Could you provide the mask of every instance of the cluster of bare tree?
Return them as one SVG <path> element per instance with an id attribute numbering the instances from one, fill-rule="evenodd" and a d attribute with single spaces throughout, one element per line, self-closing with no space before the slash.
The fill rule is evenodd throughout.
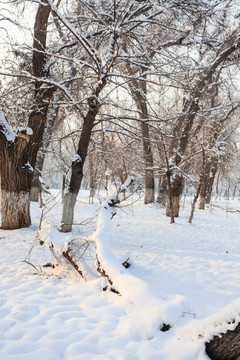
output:
<path id="1" fill-rule="evenodd" d="M 35 198 L 42 180 L 42 172 L 46 155 L 59 159 L 58 171 L 69 177 L 69 184 L 63 200 L 63 210 L 60 230 L 66 232 L 71 231 L 74 217 L 74 207 L 83 179 L 83 168 L 93 197 L 97 186 L 104 184 L 104 173 L 108 167 L 117 183 L 123 183 L 130 173 L 139 173 L 144 180 L 145 204 L 155 202 L 155 184 L 159 183 L 157 200 L 166 206 L 166 213 L 172 220 L 179 215 L 180 200 L 186 181 L 196 188 L 190 221 L 198 198 L 201 210 L 210 201 L 214 182 L 222 173 L 230 172 L 237 157 L 237 131 L 239 123 L 239 105 L 237 84 L 235 80 L 239 70 L 240 24 L 238 0 L 209 1 L 147 0 L 101 0 L 97 1 L 37 0 L 20 2 L 15 0 L 9 9 L 6 1 L 0 1 L 5 5 L 0 19 L 5 27 L 1 36 L 6 44 L 5 60 L 1 63 L 0 129 L 1 219 L 4 230 L 30 226 L 30 198 Z M 35 12 L 35 21 L 28 40 L 23 45 L 11 43 L 7 32 L 8 21 L 19 31 L 24 28 L 24 18 L 14 16 L 14 8 L 25 3 L 25 15 Z M 237 190 L 238 182 L 236 174 L 231 180 Z M 33 45 L 27 45 L 31 33 Z"/>

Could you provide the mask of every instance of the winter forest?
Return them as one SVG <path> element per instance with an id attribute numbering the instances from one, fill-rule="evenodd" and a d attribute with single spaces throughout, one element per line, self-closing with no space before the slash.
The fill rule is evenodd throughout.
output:
<path id="1" fill-rule="evenodd" d="M 238 0 L 0 0 L 0 251 L 0 359 L 9 360 L 208 360 L 240 360 L 239 236 L 240 190 L 240 4 Z"/>

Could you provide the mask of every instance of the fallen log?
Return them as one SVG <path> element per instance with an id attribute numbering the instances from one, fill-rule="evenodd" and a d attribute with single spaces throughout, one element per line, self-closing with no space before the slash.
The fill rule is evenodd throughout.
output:
<path id="1" fill-rule="evenodd" d="M 206 350 L 207 355 L 213 360 L 235 360 L 240 359 L 240 324 L 238 324 L 234 330 L 228 330 L 226 333 L 217 335 L 213 337 L 213 339 L 205 344 Z M 234 322 L 231 323 L 234 324 Z"/>
<path id="2" fill-rule="evenodd" d="M 129 272 L 127 264 L 123 264 L 116 258 L 111 249 L 110 242 L 110 231 L 112 218 L 115 214 L 115 204 L 118 204 L 118 194 L 113 188 L 113 191 L 102 205 L 99 211 L 96 230 L 92 236 L 92 240 L 96 243 L 97 268 L 98 272 L 104 277 L 108 279 L 111 289 L 120 294 L 127 303 L 134 308 L 133 313 L 137 314 L 138 324 L 141 324 L 138 329 L 134 328 L 140 339 L 148 339 L 153 337 L 157 331 L 168 331 L 178 319 L 182 317 L 184 311 L 187 311 L 187 305 L 184 297 L 180 295 L 175 295 L 175 297 L 167 301 L 162 297 L 158 295 L 155 289 L 149 284 L 143 280 Z M 128 321 L 119 325 L 119 331 L 124 333 L 132 331 L 131 325 Z"/>

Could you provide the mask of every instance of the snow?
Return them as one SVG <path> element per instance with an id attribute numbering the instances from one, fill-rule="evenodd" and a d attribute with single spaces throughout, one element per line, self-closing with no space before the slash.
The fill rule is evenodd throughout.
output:
<path id="1" fill-rule="evenodd" d="M 22 167 L 22 168 L 27 167 L 31 173 L 32 172 L 34 171 L 34 170 L 30 163 L 29 162 L 28 160 L 27 163 L 25 163 Z"/>
<path id="2" fill-rule="evenodd" d="M 23 126 L 18 128 L 18 132 L 25 132 L 25 134 L 30 136 L 33 135 L 33 131 L 32 128 Z"/>
<path id="3" fill-rule="evenodd" d="M 12 130 L 10 126 L 4 116 L 2 112 L 0 112 L 0 127 L 2 127 L 2 130 L 1 130 L 5 136 L 8 142 L 14 142 L 16 137 L 16 135 Z"/>
<path id="4" fill-rule="evenodd" d="M 75 154 L 73 157 L 72 162 L 80 162 L 78 163 L 82 162 L 81 156 L 79 154 Z"/>
<path id="5" fill-rule="evenodd" d="M 0 266 L 0 359 L 9 360 L 79 360 L 83 359 L 104 360 L 199 360 L 208 359 L 204 349 L 204 342 L 211 339 L 217 333 L 222 333 L 235 327 L 233 320 L 240 321 L 239 276 L 239 239 L 240 235 L 239 212 L 240 202 L 236 200 L 224 200 L 216 202 L 204 211 L 196 210 L 193 224 L 188 224 L 190 201 L 187 197 L 183 199 L 183 208 L 175 224 L 169 224 L 169 219 L 164 216 L 164 208 L 157 204 L 145 205 L 139 200 L 130 205 L 117 209 L 117 215 L 110 221 L 109 210 L 104 203 L 100 204 L 96 200 L 93 205 L 88 205 L 88 193 L 82 190 L 76 208 L 76 223 L 83 223 L 74 234 L 60 234 L 57 229 L 61 216 L 61 204 L 54 205 L 50 203 L 38 234 L 38 229 L 41 211 L 36 204 L 32 204 L 32 226 L 25 229 L 9 231 L 0 230 L 1 261 Z M 64 249 L 71 236 L 85 237 L 91 235 L 96 242 L 101 238 L 103 264 L 108 271 L 121 296 L 110 291 L 109 286 L 106 291 L 101 291 L 107 281 L 102 277 L 96 276 L 87 281 L 82 279 L 74 270 L 59 266 L 58 272 L 36 271 L 50 259 L 47 247 L 38 245 L 40 238 L 50 245 L 53 238 L 59 252 Z M 169 331 L 163 332 L 159 330 L 160 320 L 172 325 Z M 121 265 L 129 256 L 132 265 L 128 270 Z M 25 259 L 37 267 L 27 265 Z M 31 258 L 27 255 L 31 249 Z M 90 218 L 95 220 L 86 222 Z"/>

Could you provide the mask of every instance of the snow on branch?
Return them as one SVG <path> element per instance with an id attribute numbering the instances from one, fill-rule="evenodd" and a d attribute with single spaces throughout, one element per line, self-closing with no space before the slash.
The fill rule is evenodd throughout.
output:
<path id="1" fill-rule="evenodd" d="M 99 65 L 98 52 L 94 47 L 92 43 L 81 33 L 61 14 L 56 6 L 55 6 L 51 0 L 46 0 L 47 2 L 50 6 L 52 10 L 59 19 L 75 37 L 82 45 L 90 56 L 93 59 L 99 69 Z"/>
<path id="2" fill-rule="evenodd" d="M 216 336 L 220 337 L 228 331 L 233 331 L 237 327 L 240 322 L 240 298 L 239 298 L 233 302 L 220 310 L 214 314 L 204 319 L 198 320 L 190 324 L 186 327 L 191 334 L 191 338 L 195 339 L 200 337 L 204 342 L 209 342 Z"/>

